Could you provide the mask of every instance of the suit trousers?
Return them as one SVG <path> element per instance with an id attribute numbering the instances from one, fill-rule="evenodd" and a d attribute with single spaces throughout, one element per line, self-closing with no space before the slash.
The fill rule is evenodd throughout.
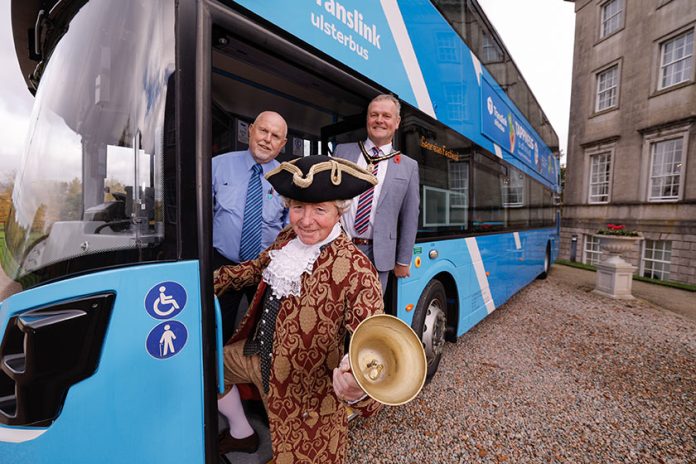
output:
<path id="1" fill-rule="evenodd" d="M 377 271 L 379 279 L 381 286 L 382 295 L 384 296 L 386 289 L 387 284 L 390 271 Z M 358 249 L 364 253 L 368 258 L 374 265 L 374 261 L 373 244 L 367 245 L 356 245 Z"/>

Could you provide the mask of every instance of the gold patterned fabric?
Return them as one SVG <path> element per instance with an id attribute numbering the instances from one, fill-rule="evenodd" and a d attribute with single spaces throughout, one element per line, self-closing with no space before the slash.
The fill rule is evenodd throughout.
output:
<path id="1" fill-rule="evenodd" d="M 273 358 L 267 404 L 274 458 L 277 464 L 302 463 L 344 463 L 347 441 L 347 422 L 344 403 L 337 399 L 332 386 L 332 372 L 343 356 L 346 331 L 352 332 L 364 318 L 384 312 L 380 285 L 373 264 L 342 234 L 322 250 L 314 265 L 312 273 L 303 275 L 300 296 L 290 296 L 283 299 L 276 322 L 272 353 Z M 260 282 L 262 269 L 269 263 L 268 251 L 281 248 L 296 235 L 287 227 L 278 237 L 274 243 L 256 259 L 236 266 L 223 266 L 214 273 L 214 287 L 217 295 L 231 288 L 237 289 Z M 261 282 L 249 310 L 229 344 L 244 339 L 252 333 L 259 317 L 261 298 L 266 286 Z M 382 406 L 368 397 L 352 406 L 360 414 L 367 417 L 377 412 Z"/>

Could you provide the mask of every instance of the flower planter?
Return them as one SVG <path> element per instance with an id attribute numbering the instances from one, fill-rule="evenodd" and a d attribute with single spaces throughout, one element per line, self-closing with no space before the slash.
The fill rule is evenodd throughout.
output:
<path id="1" fill-rule="evenodd" d="M 599 246 L 601 250 L 606 251 L 609 255 L 606 261 L 609 262 L 614 262 L 618 264 L 625 263 L 620 255 L 628 252 L 634 249 L 636 242 L 643 239 L 642 235 L 633 236 L 619 235 L 596 234 L 594 235 L 599 241 Z"/>

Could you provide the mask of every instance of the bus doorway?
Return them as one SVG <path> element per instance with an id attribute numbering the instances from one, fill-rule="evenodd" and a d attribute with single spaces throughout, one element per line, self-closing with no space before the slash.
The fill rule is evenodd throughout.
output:
<path id="1" fill-rule="evenodd" d="M 212 41 L 211 92 L 212 120 L 212 155 L 247 148 L 247 127 L 260 112 L 270 110 L 281 114 L 288 124 L 288 141 L 276 160 L 283 161 L 315 154 L 327 154 L 319 142 L 322 135 L 322 128 L 361 114 L 370 97 L 340 83 L 325 75 L 319 75 L 313 69 L 301 65 L 291 56 L 283 56 L 277 51 L 262 50 L 219 27 L 214 27 Z"/>
<path id="2" fill-rule="evenodd" d="M 332 73 L 318 73 L 319 68 L 329 69 L 326 62 L 307 54 L 278 38 L 269 39 L 268 31 L 264 36 L 264 47 L 259 46 L 245 34 L 241 34 L 232 24 L 225 27 L 218 25 L 213 27 L 211 40 L 210 91 L 209 109 L 210 119 L 210 151 L 211 159 L 229 152 L 247 150 L 249 141 L 249 126 L 258 114 L 264 111 L 278 112 L 288 123 L 287 142 L 276 160 L 282 162 L 305 156 L 331 153 L 335 143 L 364 138 L 364 110 L 371 97 L 379 91 L 334 68 Z M 224 457 L 232 463 L 246 463 L 267 462 L 272 456 L 267 418 L 261 401 L 248 396 L 244 403 L 247 417 L 260 437 L 260 447 L 254 454 L 230 452 Z M 235 325 L 239 324 L 247 308 L 248 300 L 244 299 L 238 311 Z M 227 427 L 225 417 L 218 415 L 219 431 Z M 312 66 L 312 60 L 316 60 L 316 66 Z"/>

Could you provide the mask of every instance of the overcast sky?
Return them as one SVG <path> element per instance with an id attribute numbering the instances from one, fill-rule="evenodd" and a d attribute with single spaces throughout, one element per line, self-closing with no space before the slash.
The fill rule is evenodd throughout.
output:
<path id="1" fill-rule="evenodd" d="M 478 0 L 497 30 L 558 135 L 561 149 L 566 153 L 571 80 L 574 27 L 574 3 L 560 0 Z M 0 145 L 0 182 L 18 165 L 25 140 L 33 98 L 28 91 L 20 73 L 15 54 L 11 32 L 10 17 L 10 0 L 0 0 L 0 127 L 2 138 Z"/>
<path id="2" fill-rule="evenodd" d="M 24 143 L 28 126 L 28 119 L 33 101 L 33 97 L 28 91 L 21 76 L 14 49 L 14 45 L 11 32 L 10 15 L 10 0 L 0 0 L 0 84 L 0 133 L 2 137 L 0 143 L 0 181 L 4 180 L 10 170 L 17 168 Z"/>
<path id="3" fill-rule="evenodd" d="M 559 137 L 559 146 L 563 153 L 567 153 L 567 144 L 572 68 L 575 12 L 574 3 L 561 0 L 477 0 L 497 31 Z"/>

